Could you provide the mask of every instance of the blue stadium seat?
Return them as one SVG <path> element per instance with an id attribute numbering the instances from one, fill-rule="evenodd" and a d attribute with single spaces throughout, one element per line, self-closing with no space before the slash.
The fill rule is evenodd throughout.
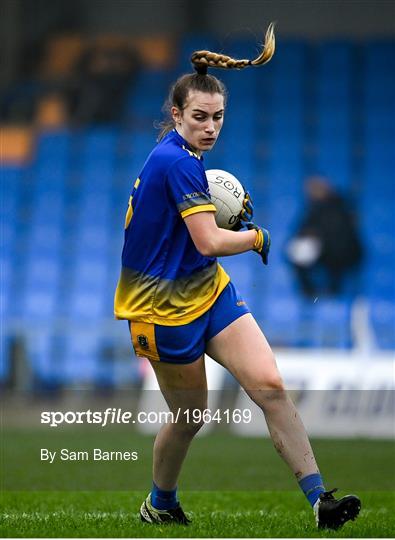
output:
<path id="1" fill-rule="evenodd" d="M 379 146 L 379 142 L 386 142 L 386 138 L 382 135 L 389 135 L 394 138 L 395 129 L 394 124 L 391 120 L 395 111 L 395 96 L 393 100 L 389 105 L 388 103 L 376 102 L 367 106 L 364 117 L 366 134 L 367 139 L 370 139 L 370 142 Z"/>
<path id="2" fill-rule="evenodd" d="M 395 60 L 394 56 L 395 50 L 395 46 L 393 40 L 382 40 L 380 41 L 372 41 L 368 42 L 363 45 L 363 53 L 365 61 L 364 64 L 366 68 L 366 72 L 371 75 L 377 75 L 377 73 L 392 73 L 395 69 Z"/>
<path id="3" fill-rule="evenodd" d="M 105 260 L 107 256 L 107 251 L 111 240 L 110 235 L 110 231 L 107 223 L 102 221 L 101 223 L 95 224 L 88 224 L 75 231 L 77 235 L 74 239 L 73 244 L 73 251 L 74 263 L 81 259 L 100 259 Z"/>
<path id="4" fill-rule="evenodd" d="M 394 111 L 395 97 L 395 83 L 393 75 L 395 68 L 394 54 L 395 48 L 393 42 L 386 42 L 372 42 L 365 44 L 363 52 L 365 60 L 363 66 L 363 82 L 364 104 L 367 109 L 387 109 L 387 115 L 390 110 Z"/>
<path id="5" fill-rule="evenodd" d="M 387 299 L 373 298 L 370 301 L 370 319 L 375 335 L 376 340 L 379 347 L 384 350 L 395 350 L 395 297 L 391 302 Z"/>
<path id="6" fill-rule="evenodd" d="M 307 48 L 305 43 L 301 41 L 292 40 L 282 41 L 276 44 L 276 54 L 273 63 L 268 65 L 273 71 L 274 80 L 283 79 L 290 80 L 292 78 L 291 85 L 295 78 L 302 80 L 305 74 L 307 58 Z"/>
<path id="7" fill-rule="evenodd" d="M 9 305 L 11 301 L 12 272 L 11 262 L 11 258 L 6 255 L 3 250 L 0 253 L 0 275 L 1 279 L 0 296 L 0 321 L 6 322 L 9 311 Z"/>
<path id="8" fill-rule="evenodd" d="M 342 190 L 348 190 L 351 184 L 352 172 L 352 158 L 350 149 L 346 146 L 333 145 L 327 146 L 323 144 L 320 145 L 315 164 L 317 171 L 322 171 L 322 173 L 330 179 L 331 184 L 335 189 Z"/>
<path id="9" fill-rule="evenodd" d="M 349 103 L 351 99 L 351 81 L 353 69 L 353 53 L 352 44 L 345 42 L 324 42 L 316 48 L 317 56 L 317 76 L 316 80 L 317 90 L 318 104 L 322 106 L 329 103 L 337 103 L 341 106 Z"/>
<path id="10" fill-rule="evenodd" d="M 265 272 L 267 283 L 267 288 L 274 293 L 282 298 L 289 298 L 291 299 L 297 296 L 297 286 L 292 268 L 284 262 L 282 254 L 278 252 L 281 250 L 277 248 L 276 253 L 271 254 L 270 259 L 270 267 L 261 270 Z"/>
<path id="11" fill-rule="evenodd" d="M 102 339 L 100 330 L 94 330 L 92 328 L 78 331 L 74 330 L 67 335 L 64 347 L 63 366 L 65 380 L 69 383 L 90 383 L 95 382 L 97 375 L 101 350 Z"/>
<path id="12" fill-rule="evenodd" d="M 128 120 L 135 122 L 140 122 L 145 120 L 151 122 L 155 119 L 159 119 L 162 106 L 167 96 L 171 82 L 171 77 L 168 70 L 160 69 L 146 69 L 141 71 L 137 79 L 131 87 L 127 99 L 125 112 Z"/>
<path id="13" fill-rule="evenodd" d="M 337 348 L 346 349 L 351 348 L 352 344 L 351 329 L 350 323 L 351 317 L 351 303 L 347 300 L 318 298 L 316 303 L 309 303 L 309 309 L 304 310 L 309 320 L 306 325 L 310 330 L 307 342 L 308 346 L 320 348 Z"/>
<path id="14" fill-rule="evenodd" d="M 257 71 L 253 70 L 244 70 L 242 75 L 236 70 L 231 70 L 229 71 L 223 71 L 220 76 L 220 78 L 226 86 L 229 96 L 228 98 L 229 102 L 229 107 L 227 113 L 230 113 L 234 107 L 238 107 L 242 104 L 246 110 L 250 110 L 254 108 L 254 104 L 256 97 L 256 85 Z"/>
<path id="15" fill-rule="evenodd" d="M 52 390 L 64 382 L 63 378 L 61 358 L 61 350 L 56 345 L 56 340 L 51 328 L 47 326 L 43 327 L 33 326 L 26 336 L 25 344 L 27 356 L 29 358 L 34 379 L 33 383 L 36 385 L 37 389 L 46 390 Z"/>
<path id="16" fill-rule="evenodd" d="M 392 180 L 394 176 L 393 169 L 384 165 L 383 163 L 377 162 L 377 166 L 375 168 L 373 163 L 366 165 L 363 175 L 364 185 L 365 190 L 364 195 L 366 197 L 370 197 L 371 200 L 378 200 L 383 201 L 384 205 L 391 204 L 393 205 L 395 200 L 395 186 Z M 365 219 L 368 219 L 368 214 Z"/>
<path id="17" fill-rule="evenodd" d="M 56 254 L 54 253 L 42 255 L 42 254 L 37 253 L 33 256 L 29 257 L 27 264 L 26 281 L 29 287 L 32 289 L 43 287 L 51 288 L 59 282 L 61 270 L 60 265 L 60 261 Z"/>
<path id="18" fill-rule="evenodd" d="M 288 145 L 283 141 L 283 137 L 293 138 L 302 144 L 302 136 L 305 106 L 304 93 L 304 78 L 306 71 L 306 50 L 303 44 L 296 42 L 284 42 L 278 44 L 274 61 L 267 66 L 267 70 L 262 70 L 262 78 L 268 75 L 268 81 L 264 83 L 266 88 L 261 99 L 263 104 L 260 108 L 262 116 L 266 116 L 270 119 L 269 130 L 269 141 L 273 144 L 272 149 L 285 159 L 290 154 L 283 148 Z M 261 88 L 258 95 L 262 94 Z M 282 149 L 275 150 L 281 146 Z"/>
<path id="19" fill-rule="evenodd" d="M 386 298 L 390 301 L 395 302 L 395 283 L 394 268 L 395 258 L 393 255 L 391 260 L 386 264 L 380 256 L 374 256 L 374 263 L 366 265 L 364 271 L 364 285 L 365 293 L 369 295 L 378 295 L 379 297 Z M 379 261 L 379 265 L 377 265 L 377 260 Z"/>
<path id="20" fill-rule="evenodd" d="M 1 252 L 12 252 L 16 233 L 16 228 L 18 221 L 19 204 L 19 199 L 21 188 L 23 169 L 19 167 L 12 167 L 2 166 L 0 182 L 1 216 L 1 229 L 0 242 Z"/>
<path id="21" fill-rule="evenodd" d="M 96 127 L 94 128 L 90 128 L 82 134 L 82 140 L 80 141 L 81 147 L 81 155 L 85 161 L 92 165 L 98 162 L 112 160 L 115 152 L 119 134 L 117 129 L 109 127 Z"/>
<path id="22" fill-rule="evenodd" d="M 0 383 L 5 383 L 9 377 L 10 371 L 10 356 L 9 352 L 10 342 L 9 336 L 4 332 L 0 332 Z M 2 292 L 0 289 L 0 305 L 2 302 Z M 0 309 L 0 316 L 2 316 L 2 306 Z"/>
<path id="23" fill-rule="evenodd" d="M 33 321 L 36 323 L 45 323 L 52 322 L 58 315 L 58 307 L 56 291 L 46 287 L 29 288 L 25 293 L 24 298 L 24 304 L 21 310 L 21 313 L 26 322 Z"/>
<path id="24" fill-rule="evenodd" d="M 70 292 L 69 299 L 69 306 L 68 315 L 71 320 L 77 322 L 79 321 L 85 324 L 97 323 L 100 319 L 106 315 L 103 292 L 96 289 L 90 290 L 87 292 L 85 288 L 81 287 L 79 288 L 75 288 Z"/>
<path id="25" fill-rule="evenodd" d="M 246 58 L 251 59 L 255 57 L 260 49 L 264 36 L 256 34 L 247 35 L 245 32 L 231 35 L 222 41 L 221 48 L 228 55 L 237 58 Z"/>
<path id="26" fill-rule="evenodd" d="M 295 226 L 303 207 L 304 201 L 300 185 L 298 184 L 298 180 L 296 177 L 290 180 L 290 185 L 293 180 L 296 185 L 293 189 L 291 185 L 289 190 L 278 197 L 268 197 L 267 203 L 269 206 L 269 218 L 270 226 L 275 227 L 278 233 L 290 235 L 293 234 Z M 269 194 L 274 194 L 279 193 L 274 188 Z"/>
<path id="27" fill-rule="evenodd" d="M 73 282 L 79 286 L 88 290 L 95 289 L 100 289 L 106 286 L 105 285 L 107 280 L 108 264 L 105 256 L 94 258 L 89 256 L 75 260 L 74 269 L 74 278 Z"/>
<path id="28" fill-rule="evenodd" d="M 33 165 L 33 170 L 37 176 L 36 184 L 40 184 L 44 186 L 52 187 L 57 184 L 57 177 L 62 178 L 64 171 L 68 168 L 70 161 L 70 157 L 72 136 L 70 132 L 64 131 L 54 132 L 40 132 L 37 142 L 36 159 Z M 49 183 L 48 176 L 53 177 Z"/>
<path id="29" fill-rule="evenodd" d="M 130 182 L 134 181 L 140 173 L 148 155 L 153 149 L 156 144 L 156 139 L 159 134 L 160 133 L 155 131 L 151 125 L 148 129 L 141 130 L 133 129 L 125 136 L 123 141 L 124 165 Z"/>
<path id="30" fill-rule="evenodd" d="M 296 347 L 303 344 L 303 336 L 301 324 L 302 316 L 302 305 L 300 299 L 290 296 L 282 297 L 272 294 L 263 299 L 266 307 L 265 311 L 259 319 L 261 324 L 262 329 L 272 346 L 281 347 Z"/>
<path id="31" fill-rule="evenodd" d="M 12 333 L 12 319 L 15 314 L 15 293 L 20 285 L 18 279 L 17 270 L 19 259 L 19 252 L 22 247 L 21 242 L 22 229 L 19 225 L 21 214 L 20 202 L 23 195 L 23 186 L 25 171 L 23 167 L 2 165 L 0 180 L 1 221 L 0 242 L 0 318 L 1 322 L 0 341 L 1 353 L 0 380 L 5 380 L 9 372 L 9 357 Z"/>
<path id="32" fill-rule="evenodd" d="M 244 254 L 233 257 L 225 257 L 221 259 L 221 264 L 229 274 L 233 283 L 235 284 L 241 295 L 248 304 L 253 300 L 254 294 L 254 279 L 256 274 L 254 272 L 255 265 L 253 263 L 252 254 Z"/>

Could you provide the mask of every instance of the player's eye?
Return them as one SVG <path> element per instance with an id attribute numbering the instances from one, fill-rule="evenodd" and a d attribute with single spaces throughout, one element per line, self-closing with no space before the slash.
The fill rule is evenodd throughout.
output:
<path id="1" fill-rule="evenodd" d="M 214 115 L 213 119 L 214 117 L 214 120 L 221 120 L 223 118 L 223 114 L 221 113 L 222 114 Z"/>
<path id="2" fill-rule="evenodd" d="M 195 119 L 199 121 L 201 121 L 205 120 L 205 117 L 201 115 L 195 115 L 194 118 Z"/>

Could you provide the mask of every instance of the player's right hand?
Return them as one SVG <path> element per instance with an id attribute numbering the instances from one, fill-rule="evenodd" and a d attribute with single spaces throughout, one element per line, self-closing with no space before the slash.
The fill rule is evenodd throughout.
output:
<path id="1" fill-rule="evenodd" d="M 247 226 L 246 223 L 252 220 L 254 213 L 254 205 L 252 201 L 251 196 L 248 191 L 245 190 L 243 185 L 244 192 L 243 207 L 239 215 L 238 215 L 236 223 L 232 226 L 232 231 L 240 231 L 242 228 Z"/>
<path id="2" fill-rule="evenodd" d="M 235 224 L 232 228 L 233 231 L 239 231 L 245 226 L 247 222 L 251 222 L 253 217 L 253 202 L 249 192 L 245 190 L 242 209 L 239 215 Z"/>
<path id="3" fill-rule="evenodd" d="M 257 231 L 257 237 L 253 249 L 255 251 L 260 255 L 264 264 L 267 265 L 268 263 L 268 256 L 271 244 L 271 240 L 269 231 L 265 229 L 258 226 L 251 222 L 250 222 L 245 225 L 249 230 L 253 229 Z"/>
<path id="4" fill-rule="evenodd" d="M 253 208 L 253 202 L 250 194 L 246 189 L 243 201 L 243 207 L 240 213 L 240 220 L 244 222 L 251 222 L 253 218 L 254 209 Z"/>

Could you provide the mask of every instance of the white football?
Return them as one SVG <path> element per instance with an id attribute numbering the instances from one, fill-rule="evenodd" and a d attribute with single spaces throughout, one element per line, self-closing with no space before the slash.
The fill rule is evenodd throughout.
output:
<path id="1" fill-rule="evenodd" d="M 243 201 L 245 192 L 243 187 L 238 179 L 227 171 L 216 169 L 212 169 L 206 171 L 210 195 L 211 199 L 217 210 L 215 216 L 218 227 L 227 229 L 231 229 L 239 219 L 239 215 L 243 207 Z"/>

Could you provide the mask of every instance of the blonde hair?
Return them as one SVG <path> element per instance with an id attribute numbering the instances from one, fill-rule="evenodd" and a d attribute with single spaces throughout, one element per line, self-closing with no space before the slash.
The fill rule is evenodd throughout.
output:
<path id="1" fill-rule="evenodd" d="M 253 60 L 245 59 L 238 60 L 226 55 L 221 54 L 205 50 L 195 51 L 191 57 L 191 61 L 198 73 L 204 75 L 207 73 L 208 67 L 214 68 L 231 69 L 242 69 L 249 66 L 257 66 L 262 65 L 270 61 L 275 51 L 275 38 L 274 29 L 275 23 L 271 22 L 269 25 L 265 35 L 265 38 L 261 53 L 258 57 Z"/>

